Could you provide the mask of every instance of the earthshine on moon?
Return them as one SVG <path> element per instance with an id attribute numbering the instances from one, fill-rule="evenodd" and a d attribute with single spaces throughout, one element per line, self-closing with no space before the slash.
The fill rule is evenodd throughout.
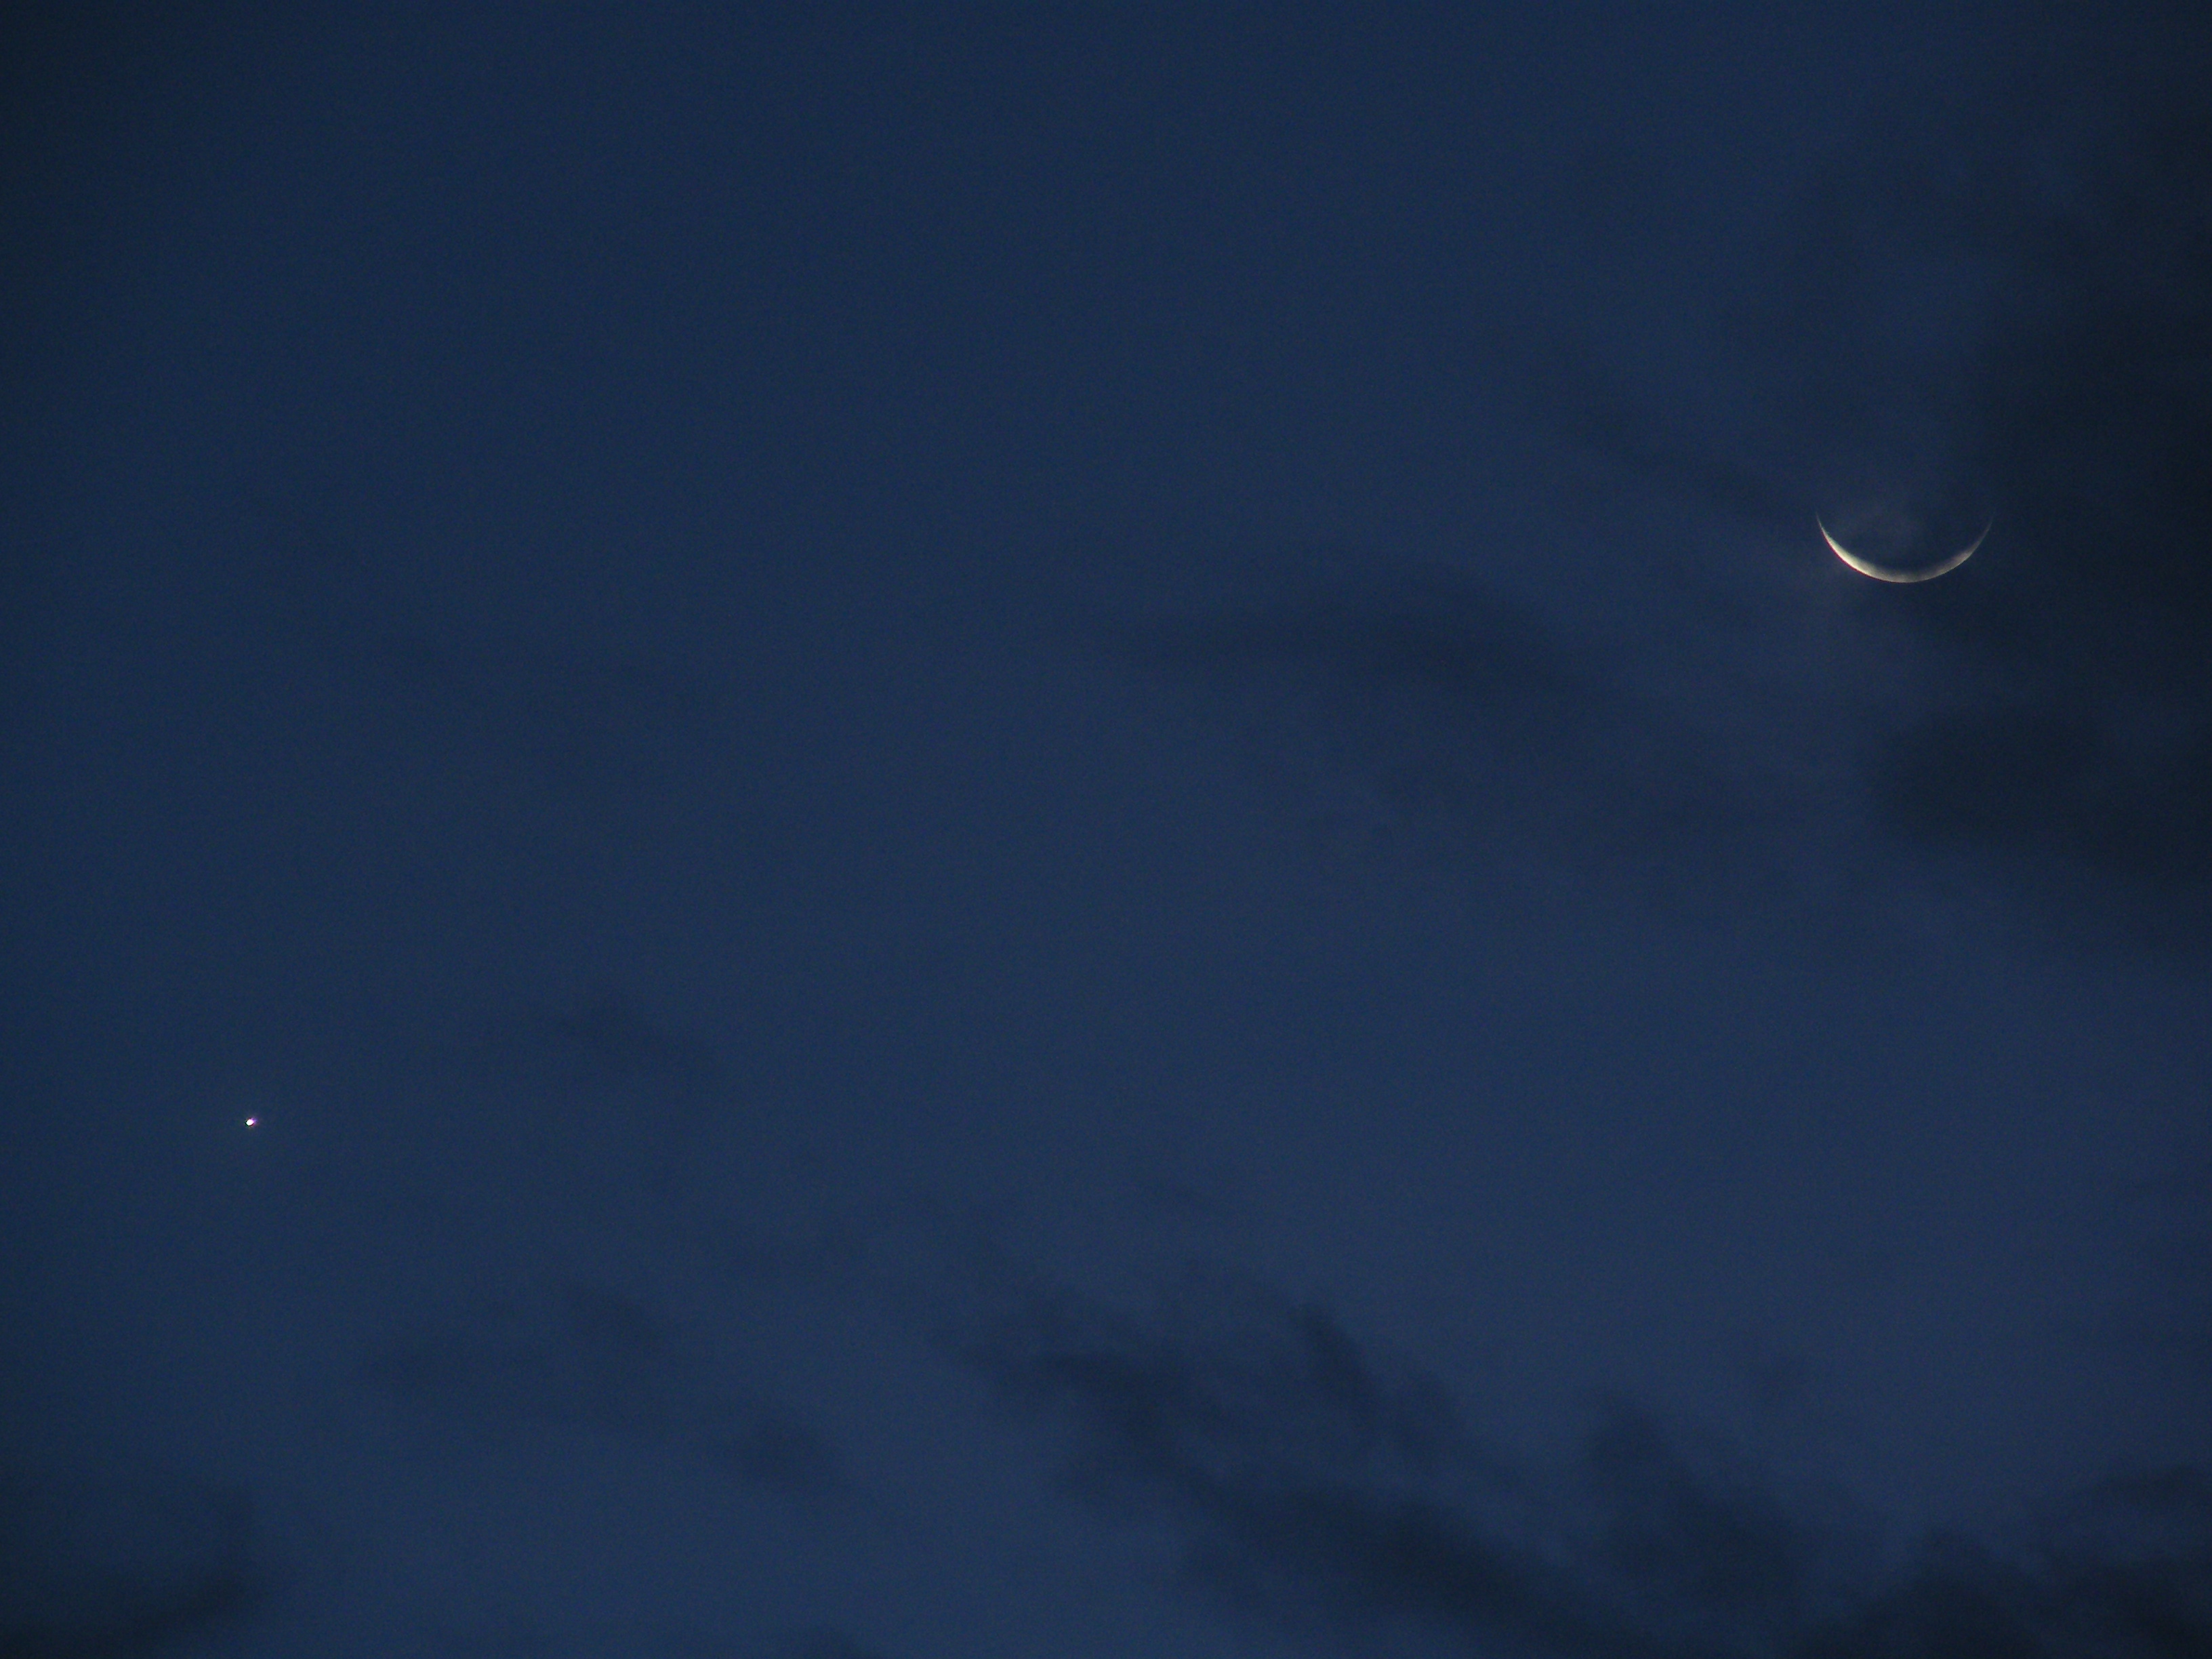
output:
<path id="1" fill-rule="evenodd" d="M 1992 520 L 1963 550 L 1927 568 L 1912 570 L 1899 570 L 1877 564 L 1851 552 L 1836 539 L 1816 514 L 1816 523 L 1825 541 L 1843 562 L 1856 571 L 1874 579 L 1893 583 L 1911 583 L 1931 580 L 1953 570 L 1967 560 L 1985 538 L 1993 523 Z"/>

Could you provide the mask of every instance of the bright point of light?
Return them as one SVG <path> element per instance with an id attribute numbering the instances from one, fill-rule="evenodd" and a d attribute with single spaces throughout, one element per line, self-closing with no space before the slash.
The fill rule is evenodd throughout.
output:
<path id="1" fill-rule="evenodd" d="M 251 1127 L 258 1126 L 258 1117 L 249 1116 L 245 1120 L 246 1126 Z"/>

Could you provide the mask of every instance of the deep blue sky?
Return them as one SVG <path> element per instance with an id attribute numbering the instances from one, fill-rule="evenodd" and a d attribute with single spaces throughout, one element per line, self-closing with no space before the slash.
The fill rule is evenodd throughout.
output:
<path id="1" fill-rule="evenodd" d="M 2187 1656 L 2212 1650 L 2212 34 L 2184 8 L 1941 7 L 611 8 L 52 8 L 9 23 L 0 173 L 5 230 L 0 1176 L 0 1655 L 975 1659 L 990 1655 Z M 1923 586 L 1869 582 L 1827 553 L 1816 513 L 1920 558 L 1990 522 L 1968 564 Z"/>

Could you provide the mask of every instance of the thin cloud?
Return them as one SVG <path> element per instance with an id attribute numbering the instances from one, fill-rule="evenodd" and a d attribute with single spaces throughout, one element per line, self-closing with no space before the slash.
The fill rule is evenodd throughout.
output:
<path id="1" fill-rule="evenodd" d="M 725 1382 L 696 1340 L 644 1304 L 601 1286 L 570 1282 L 426 1324 L 383 1346 L 362 1362 L 360 1376 L 421 1415 L 493 1434 L 545 1428 L 583 1429 L 690 1446 L 733 1479 L 787 1498 L 829 1491 L 840 1485 L 834 1453 L 820 1434 L 788 1410 L 743 1399 Z"/>
<path id="2" fill-rule="evenodd" d="M 553 1287 L 550 1293 L 483 1309 L 474 1317 L 439 1321 L 387 1345 L 365 1362 L 362 1375 L 402 1399 L 448 1415 L 492 1421 L 555 1423 L 653 1436 L 725 1413 L 691 1357 L 679 1351 L 666 1325 L 640 1304 L 600 1287 L 573 1283 Z"/>
<path id="3" fill-rule="evenodd" d="M 863 1645 L 840 1633 L 830 1631 L 817 1631 L 797 1638 L 790 1644 L 774 1650 L 775 1659 L 883 1659 L 878 1650 Z"/>
<path id="4" fill-rule="evenodd" d="M 243 1492 L 190 1481 L 146 1477 L 121 1480 L 37 1474 L 18 1468 L 0 1473 L 0 1653 L 12 1659 L 137 1658 L 247 1623 L 270 1599 L 270 1574 L 256 1549 L 252 1503 Z"/>
<path id="5" fill-rule="evenodd" d="M 1859 621 L 1915 635 L 1944 668 L 1905 708 L 1875 719 L 1860 760 L 1856 793 L 1890 851 L 1929 871 L 1954 861 L 2094 936 L 2193 956 L 2212 947 L 2212 124 L 2194 85 L 2164 93 L 2132 73 L 2115 82 L 2135 99 L 2018 97 L 1980 126 L 1896 123 L 1901 136 L 1872 136 L 1811 186 L 1761 307 L 1720 328 L 1714 356 L 1762 416 L 1756 431 L 1695 431 L 1644 411 L 1592 374 L 1555 389 L 1547 410 L 1560 433 L 1626 480 L 1764 535 L 1786 519 L 1807 534 L 1822 489 L 1917 474 L 1959 526 L 1995 522 L 1974 562 L 1937 584 L 1863 594 Z M 2176 38 L 2170 62 L 2203 61 L 2200 43 Z"/>
<path id="6" fill-rule="evenodd" d="M 551 649 L 482 639 L 445 641 L 423 633 L 389 639 L 379 659 L 397 680 L 435 694 L 453 714 L 473 720 L 539 760 L 549 780 L 586 787 L 641 774 L 640 755 L 695 738 L 714 707 L 713 696 L 677 667 L 632 653 Z"/>
<path id="7" fill-rule="evenodd" d="M 741 1480 L 785 1498 L 812 1497 L 834 1491 L 843 1484 L 834 1453 L 821 1433 L 796 1418 L 769 1411 L 763 1413 L 728 1443 L 727 1455 L 731 1468 Z"/>
<path id="8" fill-rule="evenodd" d="M 456 1659 L 756 1659 L 757 1649 L 733 1640 L 684 1629 L 628 1626 L 592 1626 L 579 1630 L 550 1631 L 529 1616 L 466 1631 L 447 1639 L 444 1649 Z"/>
<path id="9" fill-rule="evenodd" d="M 1122 661 L 1208 689 L 1235 722 L 1261 764 L 1352 828 L 1446 857 L 1485 860 L 1504 845 L 1534 848 L 1584 870 L 1629 874 L 1660 890 L 1686 877 L 1711 886 L 1740 880 L 1774 838 L 1761 832 L 1777 808 L 1774 793 L 1748 787 L 1715 746 L 1559 639 L 1529 611 L 1479 583 L 1439 573 L 1385 568 L 1259 605 L 1226 607 L 1195 617 L 1153 619 L 1113 630 L 1109 646 Z"/>
<path id="10" fill-rule="evenodd" d="M 1376 1364 L 1322 1310 L 1248 1297 L 1226 1311 L 1218 1299 L 1172 1297 L 1142 1316 L 1041 1289 L 963 1334 L 957 1349 L 1017 1412 L 1062 1434 L 1069 1491 L 1091 1502 L 1165 1514 L 1185 1535 L 1187 1581 L 1254 1613 L 1317 1636 L 1349 1628 L 1423 1628 L 1471 1651 L 1556 1655 L 1566 1659 L 1682 1659 L 1688 1654 L 1786 1659 L 1884 1659 L 1920 1655 L 2179 1659 L 2212 1650 L 2212 1483 L 2192 1469 L 2114 1480 L 2061 1503 L 2021 1540 L 2002 1545 L 1952 1536 L 1932 1538 L 1890 1573 L 1877 1571 L 1865 1528 L 1796 1514 L 1747 1470 L 1690 1448 L 1646 1414 L 1617 1407 L 1590 1437 L 1576 1468 L 1549 1482 L 1507 1467 L 1461 1431 L 1436 1386 L 1409 1371 Z"/>
<path id="11" fill-rule="evenodd" d="M 1945 589 L 1917 614 L 1927 635 L 1985 673 L 1994 689 L 1976 704 L 1940 711 L 1895 734 L 1875 764 L 1874 797 L 1901 836 L 2001 858 L 2069 906 L 2094 901 L 2138 939 L 2167 946 L 2212 946 L 2212 123 L 2193 96 L 2186 105 L 2155 106 L 2136 123 L 2080 141 L 2065 188 L 2003 179 L 1954 204 L 1951 240 L 2003 271 L 2007 303 L 1975 367 L 1978 462 L 2005 503 L 2009 551 L 1991 580 Z"/>
<path id="12" fill-rule="evenodd" d="M 655 1021 L 632 997 L 617 988 L 602 985 L 568 1004 L 533 1013 L 501 1045 L 519 1067 L 593 1088 L 640 1087 L 679 1096 L 707 1089 L 721 1081 L 722 1068 L 713 1046 L 694 1033 Z"/>

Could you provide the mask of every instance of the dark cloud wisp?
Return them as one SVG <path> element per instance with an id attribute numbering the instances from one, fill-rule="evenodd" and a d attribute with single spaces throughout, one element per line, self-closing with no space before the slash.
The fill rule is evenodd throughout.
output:
<path id="1" fill-rule="evenodd" d="M 244 1493 L 169 1478 L 79 1479 L 17 1469 L 0 1473 L 0 1653 L 10 1659 L 133 1658 L 234 1628 L 262 1610 L 270 1594 L 270 1575 L 256 1547 L 252 1503 Z"/>
<path id="2" fill-rule="evenodd" d="M 1876 763 L 1875 795 L 1893 827 L 1913 840 L 1981 851 L 2024 865 L 2072 896 L 2116 905 L 2127 927 L 2154 943 L 2212 945 L 2212 122 L 2197 107 L 2157 107 L 2140 123 L 2085 139 L 2074 187 L 1990 186 L 1999 211 L 1984 198 L 1958 201 L 1949 229 L 1958 243 L 2004 272 L 2003 302 L 1978 363 L 1973 410 L 1980 465 L 2005 504 L 2005 546 L 1981 580 L 1945 585 L 1917 614 L 1929 635 L 1988 673 L 1993 689 L 1973 705 L 1942 710 L 1895 735 Z"/>
<path id="3" fill-rule="evenodd" d="M 963 1334 L 959 1351 L 1022 1413 L 1066 1434 L 1071 1491 L 1121 1510 L 1139 1505 L 1171 1517 L 1185 1538 L 1189 1579 L 1251 1613 L 1314 1633 L 1351 1627 L 1421 1627 L 1471 1651 L 1559 1655 L 1568 1659 L 1685 1659 L 1687 1655 L 1846 1659 L 2053 1659 L 2088 1653 L 2124 1659 L 2179 1659 L 2212 1650 L 2212 1481 L 2191 1469 L 2113 1480 L 2054 1505 L 2045 1521 L 2006 1544 L 1936 1536 L 1885 1571 L 1870 1529 L 1859 1522 L 1805 1518 L 1728 1458 L 1694 1449 L 1648 1416 L 1622 1407 L 1608 1412 L 1565 1480 L 1541 1480 L 1487 1454 L 1458 1427 L 1440 1389 L 1414 1374 L 1375 1363 L 1322 1310 L 1258 1298 L 1171 1297 L 1152 1315 L 1128 1314 L 1059 1292 L 1039 1291 Z"/>

